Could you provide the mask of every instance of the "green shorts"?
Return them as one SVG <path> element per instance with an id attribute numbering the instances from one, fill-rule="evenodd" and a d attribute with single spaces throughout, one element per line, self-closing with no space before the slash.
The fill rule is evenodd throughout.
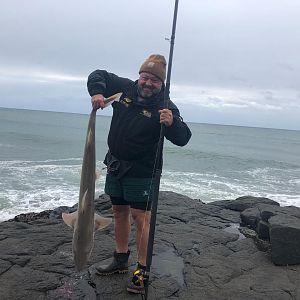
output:
<path id="1" fill-rule="evenodd" d="M 108 173 L 106 177 L 105 189 L 105 193 L 110 196 L 113 204 L 120 205 L 129 205 L 134 208 L 147 209 L 151 207 L 151 194 L 154 188 L 153 179 L 151 178 L 125 178 L 118 179 L 114 176 Z"/>

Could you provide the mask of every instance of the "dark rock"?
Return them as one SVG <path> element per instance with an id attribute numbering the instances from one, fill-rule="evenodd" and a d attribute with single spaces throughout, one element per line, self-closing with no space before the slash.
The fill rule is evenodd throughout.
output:
<path id="1" fill-rule="evenodd" d="M 299 207 L 291 206 L 283 207 L 279 207 L 273 206 L 265 205 L 260 207 L 261 217 L 262 220 L 266 222 L 268 222 L 269 218 L 276 215 L 281 214 L 289 216 L 293 216 L 299 218 L 300 220 L 300 209 Z"/>
<path id="2" fill-rule="evenodd" d="M 287 265 L 300 264 L 300 222 L 299 218 L 292 216 L 288 216 L 281 214 L 274 216 L 269 219 L 270 229 L 270 237 L 271 247 L 272 261 L 277 265 Z"/>
<path id="3" fill-rule="evenodd" d="M 112 213 L 112 210 L 111 203 L 110 199 L 108 195 L 102 194 L 104 195 L 100 195 L 98 199 L 95 200 L 95 210 L 96 210 L 102 214 L 107 214 Z"/>
<path id="4" fill-rule="evenodd" d="M 264 242 L 258 239 L 269 240 L 271 244 L 272 254 L 271 259 L 276 265 L 299 264 L 300 260 L 300 208 L 292 206 L 284 207 L 266 204 L 258 204 L 253 208 L 249 208 L 241 212 L 241 216 L 242 224 L 248 226 L 257 232 L 257 236 L 255 240 L 260 249 L 265 248 L 266 249 L 270 247 Z"/>
<path id="5" fill-rule="evenodd" d="M 50 212 L 49 217 L 51 219 L 62 219 L 62 213 L 71 213 L 77 210 L 73 207 L 61 206 L 57 208 L 56 208 L 52 211 Z"/>
<path id="6" fill-rule="evenodd" d="M 228 202 L 225 207 L 232 210 L 243 212 L 245 209 L 252 208 L 260 204 L 266 204 L 270 205 L 279 206 L 279 203 L 275 201 L 268 198 L 260 197 L 246 196 L 244 196 L 240 197 L 235 200 Z"/>
<path id="7" fill-rule="evenodd" d="M 242 225 L 246 225 L 255 230 L 256 230 L 258 224 L 260 220 L 260 212 L 257 206 L 253 208 L 248 208 L 241 212 L 241 217 Z"/>
<path id="8" fill-rule="evenodd" d="M 242 238 L 238 226 L 241 220 L 239 211 L 228 209 L 229 202 L 234 207 L 231 201 L 218 201 L 218 203 L 205 204 L 171 192 L 161 192 L 159 198 L 156 233 L 155 238 L 153 262 L 150 275 L 149 299 L 170 299 L 235 300 L 247 299 L 256 300 L 273 299 L 284 300 L 298 299 L 300 294 L 300 266 L 275 266 L 271 261 L 269 251 L 263 252 L 258 249 L 259 245 L 255 240 L 256 234 L 249 238 Z M 102 277 L 95 275 L 95 267 L 100 264 L 105 264 L 111 259 L 114 248 L 113 226 L 108 226 L 105 230 L 95 233 L 95 245 L 86 270 L 80 273 L 75 272 L 72 254 L 72 231 L 58 218 L 63 210 L 56 210 L 54 214 L 48 213 L 37 219 L 36 215 L 24 218 L 25 222 L 0 222 L 0 299 L 10 300 L 19 299 L 45 299 L 49 300 L 64 299 L 99 299 L 103 300 L 114 299 L 140 299 L 140 296 L 129 295 L 125 290 L 129 274 Z M 105 194 L 95 200 L 95 208 L 103 215 L 111 215 L 111 207 L 109 199 Z M 130 260 L 131 270 L 135 265 L 137 256 L 135 246 L 134 231 L 130 238 L 131 255 Z M 257 206 L 257 201 L 252 201 L 253 208 Z M 249 204 L 243 207 L 250 208 Z"/>
<path id="9" fill-rule="evenodd" d="M 255 244 L 259 250 L 265 252 L 269 252 L 269 254 L 271 250 L 271 246 L 269 242 L 265 240 L 261 239 L 257 237 L 254 241 Z"/>
<path id="10" fill-rule="evenodd" d="M 52 273 L 47 272 L 47 270 L 43 271 L 37 271 L 31 268 L 18 266 L 14 265 L 9 270 L 2 274 L 0 278 L 1 282 L 0 291 L 0 299 L 44 299 L 45 293 L 49 290 L 51 290 L 59 285 L 62 277 L 63 276 Z"/>
<path id="11" fill-rule="evenodd" d="M 16 216 L 12 219 L 8 220 L 8 222 L 14 221 L 15 222 L 22 222 L 26 223 L 37 220 L 42 219 L 48 219 L 50 214 L 51 210 L 47 210 L 39 213 L 30 212 L 32 213 L 21 214 Z"/>
<path id="12" fill-rule="evenodd" d="M 255 207 L 248 208 L 241 212 L 241 216 L 242 224 L 248 226 L 249 226 L 253 229 L 256 230 L 259 222 L 261 221 L 268 222 L 268 219 L 272 216 L 277 214 L 283 212 L 283 208 L 279 206 L 267 204 L 263 204 L 259 203 L 254 206 Z"/>
<path id="13" fill-rule="evenodd" d="M 260 208 L 260 219 L 265 222 L 268 222 L 270 217 L 277 215 L 277 214 L 282 212 L 282 207 L 273 206 L 269 205 L 270 206 L 265 206 Z"/>
<path id="14" fill-rule="evenodd" d="M 9 261 L 6 261 L 2 259 L 0 261 L 0 275 L 8 270 L 12 265 Z"/>
<path id="15" fill-rule="evenodd" d="M 268 240 L 270 239 L 269 228 L 269 223 L 265 222 L 261 220 L 260 220 L 258 224 L 257 229 L 258 236 L 259 238 L 264 240 Z"/>

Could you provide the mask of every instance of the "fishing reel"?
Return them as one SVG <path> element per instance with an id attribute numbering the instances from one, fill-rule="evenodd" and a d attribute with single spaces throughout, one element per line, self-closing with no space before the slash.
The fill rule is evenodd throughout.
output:
<path id="1" fill-rule="evenodd" d="M 138 270 L 134 271 L 132 281 L 136 286 L 144 287 L 145 285 L 145 283 L 147 279 L 145 276 L 145 271 L 142 269 L 136 269 Z"/>

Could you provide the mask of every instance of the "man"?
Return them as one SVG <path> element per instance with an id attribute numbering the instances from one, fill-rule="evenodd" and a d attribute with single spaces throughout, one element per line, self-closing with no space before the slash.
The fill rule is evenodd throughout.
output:
<path id="1" fill-rule="evenodd" d="M 107 166 L 107 174 L 105 186 L 105 191 L 110 197 L 113 209 L 115 238 L 116 246 L 111 264 L 97 268 L 98 275 L 107 275 L 117 273 L 124 273 L 128 271 L 128 260 L 130 252 L 128 248 L 128 244 L 131 227 L 130 214 L 136 227 L 137 268 L 127 287 L 128 292 L 144 293 L 143 283 L 140 275 L 136 279 L 136 274 L 142 274 L 145 270 L 151 205 L 149 201 L 153 188 L 152 179 L 154 168 L 154 164 L 160 132 L 161 123 L 166 126 L 165 137 L 176 145 L 183 146 L 188 142 L 191 136 L 191 132 L 180 116 L 178 108 L 168 99 L 168 108 L 164 108 L 164 83 L 166 75 L 166 60 L 162 55 L 152 54 L 140 67 L 138 80 L 134 82 L 126 78 L 122 78 L 103 70 L 97 70 L 90 74 L 87 85 L 93 108 L 104 108 L 104 98 L 109 97 L 117 93 L 122 93 L 119 102 L 112 102 L 113 114 L 108 139 L 109 150 L 104 162 Z"/>

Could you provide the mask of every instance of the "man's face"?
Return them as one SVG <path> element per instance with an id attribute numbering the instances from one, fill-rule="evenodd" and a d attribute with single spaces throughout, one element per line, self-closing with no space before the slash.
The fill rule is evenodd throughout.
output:
<path id="1" fill-rule="evenodd" d="M 161 89 L 162 85 L 162 81 L 157 77 L 156 76 L 146 72 L 142 72 L 140 75 L 138 82 L 138 88 L 140 95 L 144 98 L 148 98 L 159 93 Z"/>

